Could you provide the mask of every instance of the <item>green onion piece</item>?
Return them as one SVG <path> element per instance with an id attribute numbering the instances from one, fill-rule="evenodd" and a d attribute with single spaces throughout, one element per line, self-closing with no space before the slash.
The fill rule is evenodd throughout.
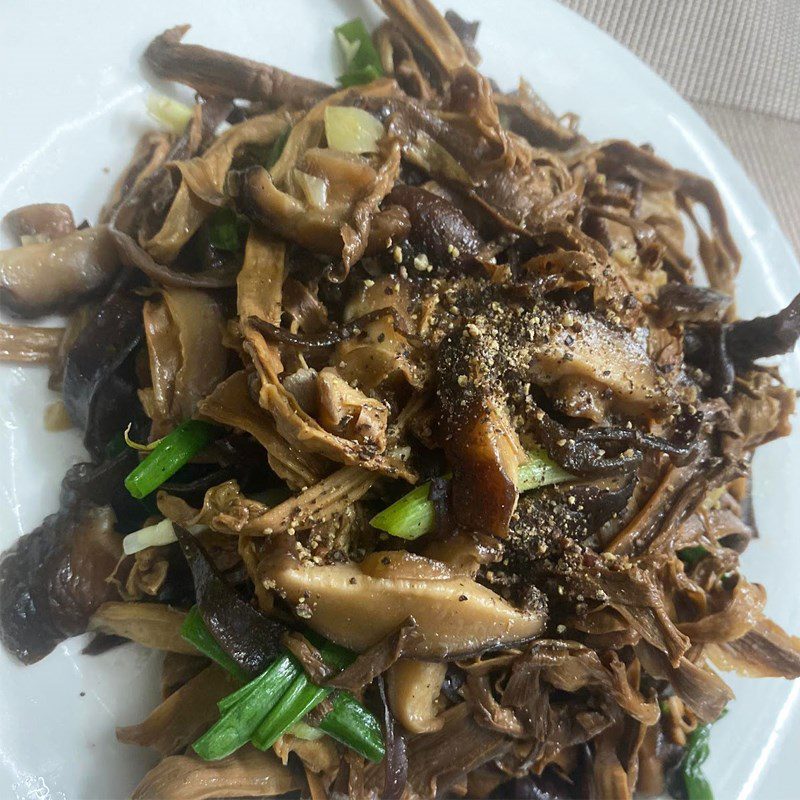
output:
<path id="1" fill-rule="evenodd" d="M 417 487 L 369 520 L 372 526 L 399 538 L 413 540 L 433 531 L 435 527 L 435 513 L 433 505 L 429 499 L 430 481 Z M 523 492 L 575 479 L 572 475 L 564 470 L 549 458 L 543 448 L 527 451 L 528 460 L 519 468 L 518 479 L 518 491 Z"/>
<path id="2" fill-rule="evenodd" d="M 285 147 L 287 141 L 291 132 L 291 126 L 287 126 L 285 130 L 273 141 L 263 161 L 263 166 L 269 170 L 279 159 Z"/>
<path id="3" fill-rule="evenodd" d="M 235 661 L 221 647 L 206 626 L 197 607 L 193 606 L 188 613 L 181 628 L 181 637 L 190 643 L 201 653 L 218 664 L 236 678 L 243 681 L 247 680 L 247 675 Z"/>
<path id="4" fill-rule="evenodd" d="M 180 425 L 162 439 L 158 446 L 127 476 L 124 483 L 130 494 L 138 500 L 146 497 L 174 474 L 209 443 L 218 436 L 219 430 L 216 426 L 197 420 L 189 420 Z"/>
<path id="5" fill-rule="evenodd" d="M 153 92 L 147 97 L 146 106 L 149 113 L 165 127 L 177 135 L 182 134 L 193 114 L 193 109 L 185 104 L 158 93 Z"/>
<path id="6" fill-rule="evenodd" d="M 237 214 L 232 208 L 222 207 L 213 214 L 208 223 L 208 235 L 210 244 L 217 249 L 233 252 L 239 251 L 246 240 L 249 228 L 249 224 L 245 218 Z"/>
<path id="7" fill-rule="evenodd" d="M 345 692 L 335 692 L 332 710 L 327 714 L 319 728 L 310 728 L 301 719 L 333 690 L 312 685 L 293 657 L 286 655 L 272 664 L 265 672 L 218 702 L 221 718 L 193 746 L 198 755 L 207 760 L 224 758 L 251 739 L 256 746 L 267 749 L 286 731 L 302 737 L 315 738 L 326 733 L 370 760 L 379 761 L 384 757 L 385 750 L 378 720 L 354 698 Z M 197 608 L 192 607 L 180 633 L 199 650 L 238 677 L 243 673 L 219 646 L 204 624 Z M 319 649 L 325 663 L 338 672 L 353 663 L 356 655 L 345 648 L 337 646 L 310 630 L 304 634 Z"/>
<path id="8" fill-rule="evenodd" d="M 337 79 L 341 86 L 344 88 L 370 83 L 380 77 L 383 74 L 371 64 L 361 69 L 349 70 Z"/>
<path id="9" fill-rule="evenodd" d="M 345 60 L 345 71 L 338 79 L 341 86 L 350 86 L 359 83 L 367 83 L 384 74 L 379 56 L 365 25 L 361 18 L 356 18 L 335 28 L 334 33 Z"/>
<path id="10" fill-rule="evenodd" d="M 224 697 L 218 701 L 217 705 L 220 712 L 222 714 L 234 706 L 258 688 L 255 681 L 251 681 L 244 685 L 234 692 Z"/>
<path id="11" fill-rule="evenodd" d="M 265 750 L 272 746 L 278 738 L 329 695 L 333 689 L 316 686 L 309 681 L 302 669 L 285 694 L 261 723 L 252 738 L 252 742 L 256 747 Z M 350 651 L 323 639 L 313 632 L 306 631 L 305 635 L 318 649 L 324 662 L 336 671 L 340 671 L 353 662 L 356 656 Z"/>
<path id="12" fill-rule="evenodd" d="M 244 688 L 250 687 L 249 691 L 242 693 L 238 702 L 227 709 L 216 723 L 194 743 L 193 748 L 198 755 L 205 760 L 216 760 L 224 758 L 234 752 L 249 740 L 262 721 L 269 716 L 292 682 L 297 680 L 299 668 L 288 655 L 277 660 L 264 672 Z"/>
<path id="13" fill-rule="evenodd" d="M 678 556 L 687 566 L 692 567 L 696 564 L 708 554 L 707 550 L 701 546 L 685 547 L 677 552 Z"/>
<path id="14" fill-rule="evenodd" d="M 433 503 L 429 500 L 430 482 L 426 482 L 418 486 L 372 518 L 369 522 L 373 527 L 403 539 L 413 540 L 435 529 L 435 512 Z"/>
<path id="15" fill-rule="evenodd" d="M 517 484 L 518 491 L 521 493 L 545 486 L 556 484 L 575 479 L 574 477 L 551 460 L 543 448 L 527 451 L 528 460 L 519 469 Z"/>
<path id="16" fill-rule="evenodd" d="M 286 692 L 258 726 L 252 737 L 253 744 L 262 751 L 271 747 L 280 737 L 284 733 L 329 695 L 333 689 L 320 687 L 309 682 L 305 674 L 301 674 L 295 679 Z"/>
<path id="17" fill-rule="evenodd" d="M 709 782 L 703 772 L 702 768 L 709 755 L 710 725 L 699 725 L 690 735 L 687 742 L 686 749 L 681 764 L 681 769 L 687 794 L 688 800 L 714 800 L 713 792 Z"/>
<path id="18" fill-rule="evenodd" d="M 350 650 L 327 640 L 324 637 L 309 629 L 303 631 L 303 634 L 308 641 L 317 648 L 325 664 L 336 672 L 340 672 L 353 663 L 357 656 L 357 654 Z"/>
<path id="19" fill-rule="evenodd" d="M 332 709 L 322 720 L 319 726 L 324 732 L 369 760 L 375 762 L 381 761 L 386 754 L 379 721 L 348 692 L 340 691 L 334 696 Z"/>

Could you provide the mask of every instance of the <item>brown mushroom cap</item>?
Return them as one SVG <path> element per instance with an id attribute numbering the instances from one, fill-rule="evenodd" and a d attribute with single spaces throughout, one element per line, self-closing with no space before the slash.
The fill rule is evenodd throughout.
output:
<path id="1" fill-rule="evenodd" d="M 321 566 L 285 558 L 267 565 L 264 576 L 290 603 L 308 605 L 312 611 L 308 623 L 310 627 L 337 643 L 361 652 L 396 629 L 410 616 L 415 619 L 421 636 L 403 655 L 410 658 L 439 659 L 480 652 L 494 647 L 533 639 L 543 630 L 545 618 L 544 610 L 529 611 L 517 609 L 492 591 L 468 578 L 454 573 L 443 563 L 401 551 L 372 553 L 364 562 Z"/>
<path id="2" fill-rule="evenodd" d="M 0 295 L 13 312 L 26 316 L 34 316 L 73 306 L 87 297 L 99 292 L 110 283 L 119 265 L 116 250 L 106 227 L 99 227 L 76 230 L 51 242 L 34 243 L 0 252 Z"/>

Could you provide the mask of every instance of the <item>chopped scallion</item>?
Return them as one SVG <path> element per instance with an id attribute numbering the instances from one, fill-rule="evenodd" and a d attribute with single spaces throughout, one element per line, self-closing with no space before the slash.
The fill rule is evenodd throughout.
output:
<path id="1" fill-rule="evenodd" d="M 433 503 L 429 500 L 430 482 L 426 482 L 412 490 L 369 520 L 372 526 L 399 538 L 413 540 L 434 530 L 435 526 L 435 515 Z M 519 469 L 517 484 L 519 492 L 525 492 L 530 490 L 571 480 L 575 477 L 564 470 L 549 458 L 542 448 L 528 452 L 528 459 Z"/>
<path id="2" fill-rule="evenodd" d="M 211 424 L 196 420 L 189 420 L 180 425 L 162 439 L 157 446 L 125 479 L 125 485 L 130 494 L 138 500 L 147 496 L 173 475 L 200 451 L 218 436 L 219 429 Z"/>
<path id="3" fill-rule="evenodd" d="M 304 673 L 297 676 L 281 698 L 259 725 L 252 737 L 252 742 L 257 748 L 265 750 L 271 747 L 277 740 L 284 733 L 329 695 L 332 690 L 328 688 L 318 687 L 311 683 Z"/>
<path id="4" fill-rule="evenodd" d="M 181 628 L 181 637 L 190 643 L 201 653 L 215 662 L 239 680 L 247 680 L 247 675 L 222 647 L 218 643 L 206 626 L 197 607 L 193 606 L 188 613 Z"/>
<path id="5" fill-rule="evenodd" d="M 250 740 L 258 747 L 266 750 L 284 733 L 289 732 L 301 737 L 314 738 L 326 733 L 370 760 L 377 761 L 383 758 L 385 750 L 378 720 L 347 692 L 333 692 L 333 708 L 324 718 L 319 728 L 312 728 L 302 722 L 303 717 L 333 691 L 329 688 L 314 686 L 292 656 L 287 654 L 275 661 L 265 672 L 218 702 L 221 717 L 193 746 L 198 755 L 207 760 L 224 758 Z M 197 608 L 192 607 L 182 629 L 182 635 L 204 654 L 238 677 L 242 677 L 241 670 L 220 647 L 204 624 Z M 307 638 L 318 648 L 325 664 L 339 672 L 353 662 L 356 654 L 328 641 L 311 631 L 306 631 Z"/>
<path id="6" fill-rule="evenodd" d="M 367 84 L 380 77 L 383 74 L 371 64 L 361 69 L 349 70 L 338 78 L 339 83 L 344 89 L 352 86 Z"/>
<path id="7" fill-rule="evenodd" d="M 339 83 L 345 87 L 359 84 L 368 83 L 384 74 L 379 55 L 362 19 L 356 18 L 335 28 L 334 33 L 344 58 L 345 64 L 345 71 L 338 79 Z"/>
<path id="8" fill-rule="evenodd" d="M 372 518 L 369 522 L 373 527 L 387 532 L 396 537 L 411 540 L 415 539 L 435 529 L 435 512 L 433 503 L 429 500 L 430 482 L 425 482 L 412 490 Z"/>
<path id="9" fill-rule="evenodd" d="M 681 767 L 688 800 L 714 800 L 713 792 L 709 782 L 704 773 L 702 768 L 709 755 L 710 725 L 700 725 L 689 735 L 684 755 L 681 763 Z"/>
<path id="10" fill-rule="evenodd" d="M 378 720 L 348 692 L 340 691 L 334 696 L 332 709 L 322 720 L 319 726 L 324 732 L 369 760 L 375 762 L 381 761 L 385 755 L 385 748 Z"/>
<path id="11" fill-rule="evenodd" d="M 695 565 L 709 553 L 703 546 L 693 546 L 691 547 L 684 548 L 678 551 L 678 556 L 688 567 L 692 567 Z"/>
<path id="12" fill-rule="evenodd" d="M 263 673 L 252 681 L 250 691 L 243 694 L 238 702 L 226 710 L 215 724 L 193 744 L 193 748 L 200 757 L 206 760 L 216 760 L 224 758 L 234 752 L 249 740 L 262 721 L 269 716 L 288 688 L 297 678 L 299 669 L 289 656 L 284 656 L 276 661 Z"/>
<path id="13" fill-rule="evenodd" d="M 160 522 L 128 534 L 123 539 L 123 552 L 127 555 L 131 555 L 150 547 L 161 546 L 177 541 L 172 523 L 169 519 L 165 519 Z"/>
<path id="14" fill-rule="evenodd" d="M 213 214 L 208 223 L 208 234 L 210 244 L 217 249 L 233 252 L 242 249 L 249 229 L 249 224 L 246 218 L 237 214 L 232 208 L 222 207 Z"/>
<path id="15" fill-rule="evenodd" d="M 193 114 L 193 109 L 185 104 L 163 95 L 153 92 L 147 97 L 146 106 L 149 114 L 157 120 L 170 131 L 178 135 L 182 134 Z"/>
<path id="16" fill-rule="evenodd" d="M 575 479 L 573 476 L 551 460 L 543 448 L 527 451 L 528 460 L 519 467 L 517 486 L 519 492 L 521 493 L 545 486 L 552 485 Z"/>

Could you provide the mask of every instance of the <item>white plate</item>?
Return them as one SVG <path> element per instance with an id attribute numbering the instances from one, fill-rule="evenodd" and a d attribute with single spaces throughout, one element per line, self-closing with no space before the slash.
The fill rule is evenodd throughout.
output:
<path id="1" fill-rule="evenodd" d="M 175 23 L 192 22 L 189 41 L 225 49 L 331 82 L 337 71 L 331 27 L 358 14 L 374 21 L 378 16 L 367 2 L 323 0 L 241 0 L 207 4 L 196 0 L 141 0 L 134 4 L 113 0 L 42 0 L 4 3 L 0 40 L 0 214 L 25 202 L 58 201 L 71 204 L 77 219 L 94 218 L 148 120 L 143 105 L 149 86 L 138 61 L 150 38 Z M 524 74 L 554 110 L 579 112 L 583 131 L 592 138 L 621 137 L 650 142 L 670 162 L 712 177 L 723 195 L 744 260 L 738 292 L 743 315 L 772 312 L 787 302 L 800 286 L 800 267 L 773 217 L 737 163 L 696 113 L 644 65 L 600 31 L 551 0 L 507 0 L 490 4 L 472 0 L 451 0 L 463 16 L 483 20 L 478 41 L 484 71 L 509 88 Z M 158 658 L 130 645 L 96 658 L 80 657 L 80 639 L 61 646 L 44 661 L 25 670 L 0 653 L 0 797 L 37 799 L 125 798 L 152 759 L 146 752 L 114 741 L 114 726 L 138 721 L 157 701 Z M 718 800 L 797 797 L 799 791 L 792 755 L 800 752 L 799 687 L 780 680 L 747 681 L 730 678 L 738 697 L 728 716 L 714 728 L 709 774 Z M 5 547 L 57 508 L 58 484 L 66 468 L 83 456 L 75 433 L 46 434 L 40 425 L 44 408 L 54 397 L 47 391 L 45 370 L 0 367 L 0 547 Z M 800 456 L 797 435 L 759 450 L 755 466 L 755 503 L 763 539 L 753 545 L 744 558 L 747 575 L 769 587 L 768 611 L 780 623 L 797 630 L 800 606 L 796 577 L 800 574 L 800 493 L 796 490 Z M 793 386 L 800 386 L 800 362 L 796 355 L 784 359 L 784 375 Z"/>

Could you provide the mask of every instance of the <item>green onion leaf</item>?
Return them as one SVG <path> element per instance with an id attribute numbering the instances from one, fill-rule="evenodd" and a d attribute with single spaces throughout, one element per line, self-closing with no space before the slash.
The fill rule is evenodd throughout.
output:
<path id="1" fill-rule="evenodd" d="M 332 709 L 322 720 L 319 726 L 324 732 L 369 760 L 375 762 L 381 761 L 386 754 L 379 721 L 348 692 L 340 691 L 334 696 Z"/>
<path id="2" fill-rule="evenodd" d="M 334 693 L 333 706 L 318 728 L 309 728 L 301 719 L 334 690 L 313 685 L 292 656 L 285 655 L 273 663 L 265 672 L 218 702 L 221 716 L 217 723 L 195 742 L 194 749 L 204 760 L 216 760 L 225 757 L 251 740 L 255 746 L 267 749 L 284 733 L 290 732 L 301 737 L 316 738 L 326 733 L 371 761 L 380 761 L 386 754 L 379 723 L 373 715 L 347 692 Z M 205 625 L 197 608 L 192 607 L 181 630 L 181 635 L 201 652 L 240 679 L 243 674 L 237 664 L 222 650 Z M 312 631 L 305 631 L 307 638 L 318 648 L 325 663 L 338 672 L 350 665 L 355 659 L 355 653 L 330 642 Z"/>
<path id="3" fill-rule="evenodd" d="M 345 72 L 337 79 L 342 86 L 350 86 L 370 82 L 384 74 L 378 53 L 374 46 L 370 35 L 362 19 L 356 18 L 335 28 L 334 33 L 344 58 L 345 64 Z"/>
<path id="4" fill-rule="evenodd" d="M 222 207 L 213 214 L 208 223 L 208 235 L 210 244 L 217 249 L 236 252 L 243 248 L 249 229 L 249 224 L 246 218 L 236 213 L 232 208 Z"/>
<path id="5" fill-rule="evenodd" d="M 234 692 L 218 701 L 217 705 L 220 712 L 222 714 L 237 704 L 257 688 L 256 682 L 252 681 L 244 685 Z"/>
<path id="6" fill-rule="evenodd" d="M 218 721 L 194 743 L 193 748 L 198 755 L 205 760 L 216 760 L 224 758 L 234 752 L 248 741 L 264 719 L 268 717 L 293 681 L 297 680 L 300 669 L 288 655 L 277 660 L 264 672 L 240 690 L 239 701 L 226 709 Z"/>
<path id="7" fill-rule="evenodd" d="M 429 500 L 430 482 L 426 482 L 417 487 L 369 520 L 372 526 L 399 538 L 413 540 L 433 531 L 435 527 L 435 514 L 433 503 Z M 541 448 L 527 452 L 528 459 L 519 469 L 517 485 L 519 492 L 525 492 L 537 488 L 573 480 L 574 476 L 564 470 L 549 458 L 545 450 Z"/>
<path id="8" fill-rule="evenodd" d="M 707 550 L 701 546 L 686 547 L 678 551 L 678 557 L 689 567 L 693 567 L 708 554 Z"/>
<path id="9" fill-rule="evenodd" d="M 391 505 L 373 517 L 370 521 L 372 527 L 385 531 L 396 537 L 408 540 L 413 540 L 435 529 L 435 512 L 433 503 L 429 500 L 430 482 L 425 482 L 408 493 Z"/>
<path id="10" fill-rule="evenodd" d="M 543 448 L 527 451 L 527 461 L 519 467 L 517 486 L 519 492 L 523 493 L 538 488 L 574 480 L 573 476 L 551 460 Z"/>
<path id="11" fill-rule="evenodd" d="M 329 695 L 333 689 L 315 686 L 310 681 L 302 670 L 286 693 L 259 726 L 252 738 L 252 742 L 256 747 L 265 750 L 272 746 L 277 739 Z M 306 632 L 307 638 L 317 647 L 324 662 L 336 671 L 340 671 L 355 660 L 355 654 L 348 650 L 325 640 L 312 632 Z"/>
<path id="12" fill-rule="evenodd" d="M 308 679 L 304 673 L 297 677 L 267 716 L 263 720 L 258 727 L 252 737 L 252 742 L 257 748 L 265 750 L 271 747 L 285 732 L 314 708 L 331 693 L 332 689 L 315 686 Z"/>
<path id="13" fill-rule="evenodd" d="M 193 606 L 188 613 L 181 628 L 181 637 L 190 643 L 201 653 L 218 664 L 236 678 L 243 681 L 247 680 L 247 675 L 222 647 L 218 643 L 205 624 L 197 607 Z"/>
<path id="14" fill-rule="evenodd" d="M 382 73 L 371 64 L 361 69 L 350 70 L 338 77 L 338 81 L 343 88 L 347 88 L 352 86 L 363 85 L 369 83 L 382 76 Z"/>
<path id="15" fill-rule="evenodd" d="M 285 147 L 287 141 L 291 132 L 291 126 L 287 126 L 283 132 L 273 141 L 263 161 L 263 166 L 269 170 L 279 159 Z"/>
<path id="16" fill-rule="evenodd" d="M 689 736 L 680 768 L 682 772 L 688 800 L 714 800 L 713 793 L 709 782 L 703 772 L 702 768 L 709 755 L 710 725 L 699 725 Z"/>
<path id="17" fill-rule="evenodd" d="M 180 425 L 162 439 L 157 446 L 126 478 L 124 483 L 130 494 L 138 500 L 147 496 L 173 475 L 199 452 L 219 435 L 219 427 L 197 420 L 189 420 Z"/>

